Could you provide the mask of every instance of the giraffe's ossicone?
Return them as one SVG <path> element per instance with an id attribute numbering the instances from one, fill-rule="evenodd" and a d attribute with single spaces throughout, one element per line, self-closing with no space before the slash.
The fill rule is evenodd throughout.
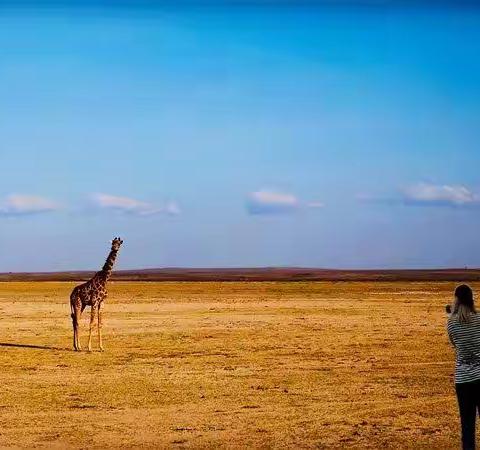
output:
<path id="1" fill-rule="evenodd" d="M 107 283 L 111 275 L 114 264 L 119 250 L 124 241 L 117 237 L 113 239 L 111 249 L 103 268 L 98 272 L 88 281 L 74 288 L 70 296 L 71 314 L 73 325 L 73 340 L 74 348 L 77 352 L 81 350 L 79 335 L 79 324 L 81 315 L 86 306 L 91 306 L 90 328 L 88 344 L 88 350 L 91 351 L 92 331 L 95 325 L 96 317 L 98 321 L 98 330 L 99 348 L 103 352 L 102 331 L 102 305 L 107 295 Z"/>

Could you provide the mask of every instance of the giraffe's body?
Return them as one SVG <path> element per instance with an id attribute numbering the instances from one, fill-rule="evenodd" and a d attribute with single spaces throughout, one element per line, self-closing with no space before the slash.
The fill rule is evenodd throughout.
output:
<path id="1" fill-rule="evenodd" d="M 115 238 L 112 242 L 112 247 L 107 259 L 101 271 L 97 272 L 90 280 L 74 288 L 70 296 L 71 316 L 73 324 L 74 338 L 74 349 L 80 352 L 81 348 L 79 337 L 79 323 L 82 312 L 87 306 L 91 307 L 90 329 L 88 345 L 88 350 L 91 351 L 91 345 L 92 331 L 95 324 L 95 318 L 98 317 L 98 327 L 99 347 L 103 352 L 102 333 L 102 312 L 101 310 L 103 302 L 107 296 L 107 283 L 109 279 L 120 247 L 123 242 L 120 238 Z"/>

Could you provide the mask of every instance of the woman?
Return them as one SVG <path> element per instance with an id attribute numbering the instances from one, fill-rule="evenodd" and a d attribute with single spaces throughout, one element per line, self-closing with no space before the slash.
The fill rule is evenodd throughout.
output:
<path id="1" fill-rule="evenodd" d="M 456 355 L 455 374 L 455 385 L 461 420 L 463 450 L 475 449 L 475 426 L 477 410 L 480 414 L 480 314 L 476 313 L 472 289 L 466 285 L 456 287 L 455 294 L 455 301 L 453 307 L 453 311 L 449 316 L 447 324 L 448 334 L 451 342 L 455 348 Z M 450 313 L 449 305 L 446 312 Z"/>

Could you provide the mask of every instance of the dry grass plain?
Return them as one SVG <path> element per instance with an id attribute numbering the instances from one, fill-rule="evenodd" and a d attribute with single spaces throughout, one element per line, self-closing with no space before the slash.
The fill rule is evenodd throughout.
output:
<path id="1" fill-rule="evenodd" d="M 0 447 L 77 448 L 214 448 L 432 448 L 443 449 L 458 448 L 458 420 L 452 380 L 453 354 L 445 334 L 443 305 L 450 300 L 455 283 L 309 282 L 287 283 L 112 283 L 105 309 L 105 352 L 73 352 L 68 297 L 74 283 L 36 282 L 0 283 L 0 360 L 1 380 L 0 413 Z M 89 314 L 83 313 L 81 343 L 86 347 Z"/>

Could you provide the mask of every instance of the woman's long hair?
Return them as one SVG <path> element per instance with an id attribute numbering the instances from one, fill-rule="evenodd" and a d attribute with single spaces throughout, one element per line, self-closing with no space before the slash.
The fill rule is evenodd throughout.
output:
<path id="1" fill-rule="evenodd" d="M 455 293 L 455 302 L 454 309 L 453 313 L 456 314 L 460 323 L 465 323 L 471 321 L 471 315 L 476 313 L 474 302 L 474 298 L 472 289 L 467 285 L 461 285 L 456 288 Z"/>

